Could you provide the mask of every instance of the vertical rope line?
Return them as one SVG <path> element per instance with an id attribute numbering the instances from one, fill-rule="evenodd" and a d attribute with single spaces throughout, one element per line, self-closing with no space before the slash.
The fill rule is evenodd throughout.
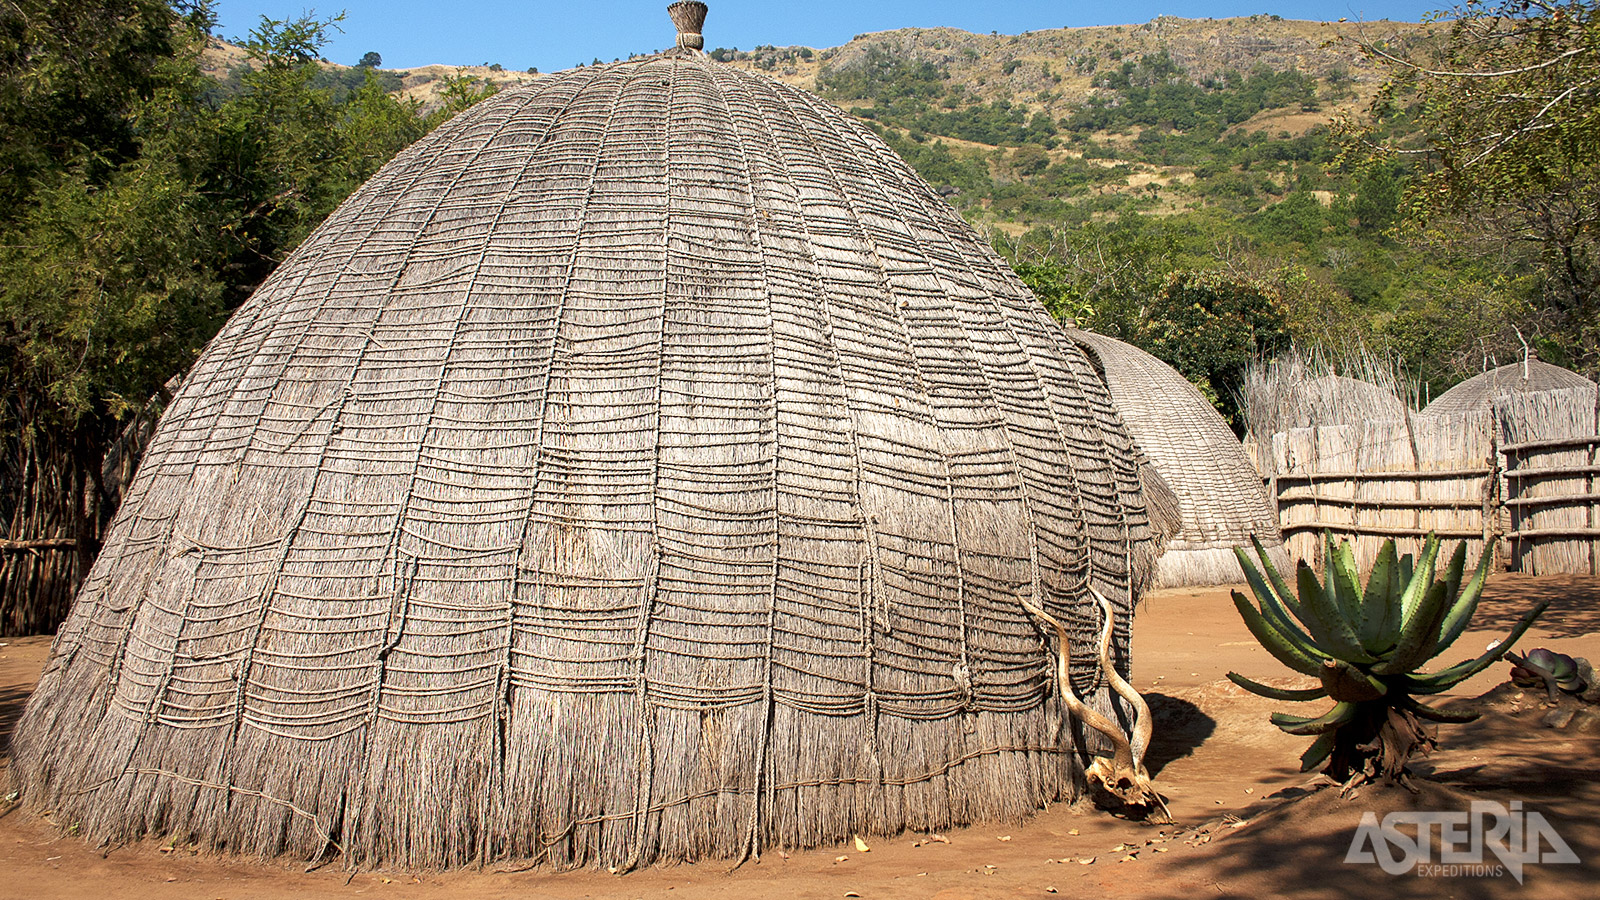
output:
<path id="1" fill-rule="evenodd" d="M 154 554 L 156 560 L 148 568 L 135 599 L 130 601 L 127 620 L 121 631 L 108 676 L 103 709 L 108 709 L 114 701 L 119 685 L 128 645 L 137 617 L 139 609 L 148 598 L 149 592 L 158 572 L 163 570 L 168 561 L 166 557 L 175 528 L 169 519 L 169 527 L 164 531 Z"/>
<path id="2" fill-rule="evenodd" d="M 853 506 L 861 532 L 865 562 L 873 577 L 866 583 L 869 592 L 877 588 L 878 558 L 877 537 L 862 504 L 863 495 L 859 411 L 852 401 L 835 330 L 831 298 L 821 287 L 821 265 L 815 253 L 816 243 L 808 220 L 803 213 L 801 201 L 796 198 L 797 219 L 805 237 L 800 249 L 812 269 L 812 284 L 817 286 L 817 307 L 824 326 L 824 349 L 839 391 L 839 402 L 845 413 L 844 422 L 850 450 Z M 882 602 L 880 593 L 861 593 L 859 609 L 863 659 L 865 664 L 863 710 L 873 758 L 876 763 L 877 700 L 874 682 L 876 649 L 869 601 Z M 771 161 L 786 177 L 788 183 L 794 183 L 787 160 L 773 138 L 773 123 L 763 115 L 762 122 L 766 127 L 765 139 L 773 151 Z M 768 109 L 782 107 L 792 121 L 792 133 L 802 133 L 804 129 L 796 115 L 780 102 L 756 106 L 756 112 L 763 113 Z M 768 100 L 776 100 L 772 86 L 758 82 L 768 90 Z"/>
<path id="3" fill-rule="evenodd" d="M 1131 568 L 1133 560 L 1133 543 L 1128 518 L 1128 509 L 1124 507 L 1126 500 L 1122 485 L 1111 465 L 1112 455 L 1100 423 L 1091 415 L 1091 420 L 1095 426 L 1092 430 L 1094 443 L 1100 448 L 1102 456 L 1108 462 L 1108 472 L 1111 476 L 1113 488 L 1116 492 L 1118 505 L 1117 526 L 1121 536 L 1123 558 L 1130 568 L 1130 575 L 1126 591 L 1130 611 L 1134 599 L 1132 594 L 1133 584 Z M 903 181 L 911 188 L 905 192 L 913 201 L 921 197 L 923 213 L 931 218 L 937 218 L 927 205 L 926 193 L 917 177 L 902 172 Z M 832 118 L 838 126 L 834 130 L 841 134 L 847 143 L 855 133 L 851 124 L 842 121 L 842 114 L 835 113 L 831 114 L 824 108 L 816 113 L 823 118 Z M 1052 325 L 1042 329 L 1050 342 L 1065 358 L 1068 349 L 1062 345 L 1060 329 Z M 1012 338 L 1017 341 L 1019 347 L 1023 346 L 1010 319 L 1006 317 L 997 300 L 990 298 Z M 1078 375 L 1072 368 L 1068 367 L 1063 370 L 1084 397 L 1089 394 Z M 1066 440 L 1064 431 L 1053 406 L 1047 403 L 1047 408 L 1064 444 Z M 1030 354 L 1023 353 L 1029 367 L 1042 384 L 1046 383 Z M 1079 515 L 1085 529 L 1085 537 L 1088 538 L 1088 522 L 1080 500 L 1075 510 Z M 1063 461 L 1076 486 L 1076 471 L 1069 454 Z M 820 101 L 815 101 L 807 95 L 800 95 L 802 100 L 815 109 L 821 106 Z M 1008 281 L 990 261 L 989 271 L 1003 282 Z M 1092 539 L 1090 539 L 1089 570 L 1091 574 L 1095 571 L 1092 553 Z M 947 244 L 955 249 L 955 242 L 947 239 Z M 1120 417 L 1112 406 L 1112 412 L 1120 423 Z M 970 260 L 971 254 L 962 254 Z M 857 149 L 858 159 L 861 152 Z"/>
<path id="4" fill-rule="evenodd" d="M 343 265 L 339 267 L 306 319 L 291 348 L 285 351 L 271 380 L 274 387 L 282 382 L 283 376 L 294 358 L 303 347 L 321 312 L 325 308 L 350 268 L 350 264 L 368 245 L 372 237 L 400 203 L 432 169 L 428 166 L 419 164 L 412 169 L 411 177 L 403 187 L 394 187 L 400 180 L 401 169 L 397 165 L 391 179 L 379 188 L 374 186 L 373 191 L 381 199 L 384 190 L 390 190 L 388 201 L 382 212 L 374 217 L 359 241 L 354 241 Z M 280 316 L 288 311 L 289 302 L 313 272 L 314 266 L 309 263 L 300 266 L 299 279 L 294 286 L 284 289 L 283 297 L 274 304 L 280 311 Z M 243 460 L 254 447 L 261 418 L 258 414 L 238 459 Z M 465 123 L 459 116 L 454 122 L 455 128 L 440 137 L 436 144 L 446 147 L 454 138 L 454 131 L 463 130 Z M 328 241 L 326 246 L 319 245 L 316 260 L 319 261 L 329 254 L 335 245 L 333 241 Z M 409 149 L 405 152 L 421 155 L 420 141 L 412 145 L 416 150 Z M 269 281 L 255 296 L 262 295 L 269 284 L 276 293 L 277 287 Z M 402 260 L 396 270 L 396 281 L 404 268 L 406 261 Z M 271 401 L 271 391 L 263 404 L 263 410 Z M 373 320 L 373 326 L 382 313 L 381 306 Z M 321 226 L 313 236 L 325 229 Z M 329 221 L 339 216 L 337 211 Z M 485 142 L 494 139 L 492 134 Z M 435 142 L 429 141 L 429 147 L 433 146 Z M 426 220 L 420 228 L 426 228 Z"/>
<path id="5" fill-rule="evenodd" d="M 758 861 L 760 856 L 759 828 L 763 789 L 772 780 L 767 768 L 774 716 L 772 660 L 779 575 L 781 566 L 782 526 L 779 505 L 779 464 L 778 379 L 777 375 L 775 326 L 771 289 L 772 281 L 766 253 L 766 245 L 757 210 L 756 175 L 748 157 L 744 140 L 738 138 L 739 127 L 728 99 L 729 86 L 736 90 L 743 89 L 739 78 L 727 79 L 720 67 L 706 66 L 711 84 L 718 88 L 718 96 L 736 138 L 733 142 L 749 185 L 749 224 L 759 256 L 763 284 L 768 291 L 765 299 L 770 391 L 767 420 L 772 427 L 771 452 L 772 564 L 767 586 L 768 602 L 765 637 L 762 644 L 763 668 L 762 726 L 757 757 L 755 788 L 748 822 L 746 843 L 737 862 L 741 863 L 752 856 Z M 745 104 L 753 108 L 753 101 Z"/>
<path id="6" fill-rule="evenodd" d="M 402 500 L 398 503 L 390 529 L 389 543 L 385 550 L 385 558 L 390 560 L 391 586 L 396 595 L 391 598 L 385 626 L 384 641 L 373 662 L 374 669 L 370 700 L 367 706 L 366 720 L 361 728 L 353 757 L 360 762 L 356 770 L 358 778 L 346 796 L 354 795 L 354 818 L 359 823 L 366 800 L 372 749 L 372 731 L 378 718 L 389 656 L 402 639 L 409 614 L 410 594 L 421 558 L 412 557 L 409 576 L 401 580 L 399 570 L 399 534 L 412 498 L 423 449 L 431 432 L 444 379 L 450 367 L 455 340 L 470 303 L 472 292 L 487 246 L 505 206 L 504 202 L 496 209 L 493 221 L 485 236 L 477 265 L 467 287 L 463 290 L 439 372 L 430 397 L 427 417 L 422 429 Z M 408 246 L 384 295 L 386 300 L 391 299 L 422 236 L 435 217 L 444 199 L 448 199 L 472 167 L 521 114 L 543 95 L 543 91 L 531 90 L 520 106 L 505 115 L 503 123 L 484 139 L 469 159 L 460 166 L 441 196 L 441 203 L 435 205 L 418 229 L 413 240 Z M 350 388 L 362 368 L 359 361 L 352 369 L 341 403 L 351 395 Z M 384 309 L 380 309 L 368 330 L 368 347 L 374 339 Z M 368 234 L 374 233 L 387 214 L 375 221 Z M 381 572 L 374 576 L 374 592 L 378 589 L 382 576 Z M 398 194 L 390 207 L 391 212 L 403 194 Z M 537 148 L 536 144 L 528 150 L 530 159 Z M 366 346 L 361 353 L 364 360 Z M 516 187 L 513 179 L 511 191 Z M 335 413 L 336 423 L 340 413 Z"/>
<path id="7" fill-rule="evenodd" d="M 108 786 L 129 775 L 147 736 L 158 719 L 175 670 L 177 654 L 189 616 L 198 582 L 198 567 L 204 562 L 203 550 L 202 556 L 186 592 L 175 632 L 170 655 L 171 662 L 163 673 L 152 695 L 150 704 L 143 715 L 137 721 L 138 734 L 128 751 L 123 763 L 122 770 L 116 778 L 101 782 L 101 786 Z"/>
<path id="8" fill-rule="evenodd" d="M 222 783 L 231 787 L 237 764 L 237 755 L 234 751 L 243 720 L 251 669 L 262 629 L 271 610 L 270 600 L 282 576 L 282 571 L 315 496 L 328 462 L 328 448 L 335 432 L 330 431 L 308 489 L 299 504 L 293 523 L 282 538 L 267 578 L 257 596 L 261 606 L 255 621 L 249 628 L 244 655 L 240 664 L 240 678 L 234 701 L 233 720 L 226 742 L 227 746 L 224 756 L 227 761 Z M 337 424 L 353 392 L 352 386 L 369 350 L 373 345 L 378 324 L 387 305 L 380 307 L 368 326 L 363 344 L 350 368 L 348 377 L 333 414 L 333 422 Z M 396 268 L 383 299 L 389 299 L 415 246 L 415 242 L 407 248 L 406 257 Z M 491 134 L 487 135 L 473 156 L 474 161 L 511 121 L 508 116 Z M 418 228 L 419 233 L 428 227 L 447 194 L 436 201 Z M 535 94 L 524 103 L 524 108 L 533 102 Z M 467 169 L 464 164 L 457 178 Z M 233 795 L 229 792 L 229 805 Z"/>
<path id="9" fill-rule="evenodd" d="M 604 151 L 603 140 L 597 144 L 583 203 L 580 207 L 567 262 L 565 278 L 553 312 L 549 340 L 544 358 L 545 364 L 539 392 L 539 412 L 534 424 L 533 449 L 527 498 L 515 552 L 519 561 L 526 543 L 543 466 L 543 453 L 550 392 L 566 305 L 570 293 L 572 272 L 576 265 L 594 193 L 595 180 Z M 519 575 L 514 570 L 512 593 L 508 603 L 503 626 L 506 635 L 498 663 L 491 726 L 494 737 L 491 794 L 499 795 L 504 789 L 512 685 L 510 674 Z M 622 95 L 644 67 L 636 64 L 631 73 L 620 84 L 608 110 L 606 126 L 601 133 L 608 136 Z M 479 860 L 485 859 L 491 847 L 484 836 Z M 582 91 L 581 86 L 568 101 L 564 109 L 575 103 Z M 538 597 L 542 581 L 542 574 L 533 594 Z"/>
<path id="10" fill-rule="evenodd" d="M 1006 454 L 1019 490 L 1027 530 L 1032 595 L 1037 601 L 1042 597 L 1043 583 L 1039 552 L 1038 530 L 1029 483 L 1025 476 L 1012 433 L 1010 419 L 1005 419 L 1000 434 L 1004 437 Z M 996 411 L 1004 415 L 1005 409 L 976 342 L 959 315 L 953 314 L 948 317 L 972 351 L 975 368 L 982 379 L 985 393 Z M 930 221 L 928 231 L 942 240 L 955 258 L 965 259 L 970 271 L 977 275 L 970 258 L 946 232 L 930 226 L 937 220 L 924 205 L 918 209 Z M 1031 372 L 1042 381 L 1023 345 L 993 297 L 985 295 Z M 921 236 L 908 226 L 917 239 L 914 243 L 928 270 L 944 289 L 946 296 L 955 297 L 956 293 L 949 288 L 947 278 L 923 248 Z M 852 126 L 844 125 L 835 129 L 850 147 L 855 158 L 870 169 L 871 165 Z M 923 200 L 918 184 L 907 185 L 906 197 L 913 200 Z M 1052 407 L 1047 402 L 1046 410 L 1060 435 L 1063 431 Z M 1069 463 L 1065 467 L 1074 478 L 1076 474 Z M 981 307 L 982 301 L 968 301 Z M 1033 622 L 1032 617 L 1024 616 L 1025 621 Z"/>
<path id="11" fill-rule="evenodd" d="M 398 582 L 400 533 L 413 499 L 422 456 L 432 434 L 445 381 L 455 361 L 455 343 L 469 309 L 488 249 L 509 200 L 561 115 L 557 112 L 530 146 L 520 169 L 510 180 L 503 199 L 495 207 L 471 274 L 461 294 L 436 380 L 428 399 L 429 405 L 404 489 L 389 529 L 390 539 L 384 555 L 390 562 L 391 578 Z M 375 724 L 381 704 L 388 657 L 403 635 L 411 590 L 420 558 L 412 557 L 412 576 L 404 581 L 405 596 L 399 598 L 400 622 L 395 624 L 396 603 L 392 600 L 384 647 L 375 660 L 371 699 L 365 726 L 362 730 L 356 755 L 360 762 L 357 772 L 367 772 L 371 764 L 371 730 Z M 505 123 L 485 140 L 457 172 L 444 192 L 445 197 L 452 196 L 455 188 L 502 133 L 511 127 L 546 92 L 533 90 L 519 107 L 505 115 Z M 409 247 L 396 272 L 393 290 L 438 207 L 434 208 Z M 582 89 L 573 92 L 561 109 L 565 110 Z M 376 591 L 381 572 L 373 578 Z M 483 826 L 483 811 L 480 807 L 480 830 Z M 483 803 L 487 803 L 489 792 L 485 790 Z M 360 792 L 365 793 L 364 780 Z"/>
<path id="12" fill-rule="evenodd" d="M 665 105 L 666 121 L 662 150 L 664 204 L 661 246 L 663 269 L 660 324 L 656 341 L 657 366 L 652 405 L 655 412 L 655 430 L 650 480 L 652 503 L 649 527 L 651 550 L 648 584 L 635 625 L 635 642 L 632 651 L 637 667 L 637 678 L 635 690 L 641 776 L 635 783 L 636 791 L 633 811 L 634 829 L 634 848 L 624 867 L 627 871 L 636 868 L 644 857 L 654 777 L 654 745 L 647 685 L 647 658 L 646 647 L 655 601 L 660 589 L 662 547 L 659 529 L 662 389 L 667 321 L 666 306 L 670 292 L 670 245 L 673 221 L 672 210 L 673 201 L 671 156 L 672 134 L 677 123 L 674 113 L 678 80 L 683 62 L 679 59 L 668 60 L 668 91 Z"/>
<path id="13" fill-rule="evenodd" d="M 1055 431 L 1059 446 L 1066 447 L 1070 443 L 1066 429 L 1054 404 L 1049 401 L 1047 385 L 1050 379 L 1040 370 L 1034 357 L 1028 350 L 1007 310 L 993 294 L 985 294 L 987 300 L 1045 397 L 1043 409 Z M 1070 452 L 1063 452 L 1058 460 L 1066 476 L 1071 498 L 1071 522 L 1079 527 L 1084 543 L 1084 564 L 1087 578 L 1094 572 L 1089 524 L 1080 486 L 1076 461 Z M 908 198 L 919 203 L 922 213 L 935 223 L 940 215 L 919 177 L 905 169 L 903 162 L 895 166 L 898 157 L 885 156 L 884 161 L 901 174 Z M 973 254 L 941 230 L 934 231 L 945 238 L 946 246 L 959 256 L 965 258 L 971 272 L 980 276 L 979 263 L 983 264 L 989 277 L 1004 284 L 1008 281 L 986 254 Z M 1035 581 L 1035 597 L 1042 601 L 1042 568 L 1039 561 L 1037 531 L 1030 531 L 1030 563 Z M 1026 480 L 1022 478 L 1015 445 L 1007 431 L 1008 447 L 1012 461 L 1016 465 L 1031 528 L 1037 528 Z M 995 390 L 986 369 L 980 366 L 993 399 Z M 1096 437 L 1102 449 L 1106 446 L 1097 426 Z M 1054 668 L 1045 660 L 1046 678 Z M 848 135 L 855 133 L 848 127 L 840 127 L 840 131 Z M 1077 382 L 1074 374 L 1068 368 L 1065 372 Z M 1048 640 L 1041 630 L 1041 641 L 1047 644 Z M 1060 342 L 1051 342 L 1060 350 Z M 1079 600 L 1086 595 L 1080 591 Z"/>

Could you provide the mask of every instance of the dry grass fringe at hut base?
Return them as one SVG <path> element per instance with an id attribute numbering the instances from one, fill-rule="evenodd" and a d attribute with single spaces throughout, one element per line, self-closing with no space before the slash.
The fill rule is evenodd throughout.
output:
<path id="1" fill-rule="evenodd" d="M 98 842 L 165 834 L 254 855 L 343 853 L 348 864 L 437 867 L 520 858 L 558 866 L 627 866 L 828 843 L 849 836 L 1013 818 L 1079 792 L 1082 744 L 1053 694 L 1050 645 L 1017 599 L 1031 597 L 1070 628 L 1076 692 L 1106 715 L 1120 714 L 1093 659 L 1101 617 L 1090 584 L 1116 603 L 1114 658 L 1127 667 L 1131 608 L 1155 565 L 1134 447 L 1093 367 L 989 247 L 872 133 L 811 95 L 682 52 L 559 74 L 486 100 L 409 148 L 341 206 L 231 319 L 194 366 L 163 420 L 16 732 L 15 767 L 26 797 Z"/>

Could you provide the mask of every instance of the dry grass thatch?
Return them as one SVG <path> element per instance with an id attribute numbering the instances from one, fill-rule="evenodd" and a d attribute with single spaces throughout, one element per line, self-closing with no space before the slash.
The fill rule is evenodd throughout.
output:
<path id="1" fill-rule="evenodd" d="M 1072 328 L 1067 333 L 1084 348 L 1104 375 L 1112 398 L 1134 438 L 1178 500 L 1179 524 L 1158 563 L 1156 584 L 1169 587 L 1240 582 L 1244 578 L 1232 548 L 1249 547 L 1252 535 L 1271 548 L 1282 547 L 1277 521 L 1257 471 L 1238 440 L 1209 402 L 1177 371 L 1139 348 L 1110 337 Z"/>
<path id="2" fill-rule="evenodd" d="M 1266 442 L 1271 436 L 1297 428 L 1352 424 L 1367 420 L 1403 419 L 1409 409 L 1416 406 L 1417 385 L 1392 360 L 1361 349 L 1338 355 L 1317 351 L 1308 353 L 1294 349 L 1272 360 L 1261 360 L 1247 367 L 1239 399 L 1248 439 Z"/>
<path id="3" fill-rule="evenodd" d="M 198 360 L 165 416 L 16 733 L 16 766 L 26 796 L 99 841 L 163 832 L 248 853 L 319 855 L 338 847 L 352 864 L 450 865 L 503 858 L 622 867 L 1020 815 L 1076 791 L 1075 738 L 1053 690 L 1051 647 L 1017 600 L 1029 596 L 1071 627 L 1078 691 L 1104 712 L 1114 709 L 1089 645 L 1102 619 L 1089 585 L 1115 600 L 1118 660 L 1127 666 L 1128 618 L 1153 556 L 1133 445 L 1092 365 L 984 242 L 872 133 L 807 93 L 681 52 L 568 72 L 496 95 L 407 150 L 350 198 L 236 314 Z"/>
<path id="4" fill-rule="evenodd" d="M 1489 411 L 1496 398 L 1511 394 L 1528 393 L 1575 388 L 1595 389 L 1595 383 L 1570 370 L 1529 357 L 1524 361 L 1491 369 L 1456 385 L 1438 396 L 1422 410 L 1424 414 L 1438 416 L 1456 416 Z"/>

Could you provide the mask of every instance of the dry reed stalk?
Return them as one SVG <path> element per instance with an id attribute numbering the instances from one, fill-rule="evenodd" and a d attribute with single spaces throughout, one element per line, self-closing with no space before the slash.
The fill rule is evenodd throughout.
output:
<path id="1" fill-rule="evenodd" d="M 1247 434 L 1264 437 L 1296 428 L 1351 424 L 1370 419 L 1401 419 L 1416 402 L 1419 388 L 1415 379 L 1405 373 L 1396 359 L 1358 348 L 1338 354 L 1318 349 L 1307 352 L 1295 347 L 1272 360 L 1257 360 L 1247 367 L 1239 398 Z"/>

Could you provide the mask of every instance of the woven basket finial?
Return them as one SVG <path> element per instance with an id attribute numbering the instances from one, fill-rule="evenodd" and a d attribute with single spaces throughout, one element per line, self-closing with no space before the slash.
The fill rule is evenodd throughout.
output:
<path id="1" fill-rule="evenodd" d="M 678 31 L 677 40 L 677 47 L 695 50 L 703 50 L 704 43 L 701 31 L 708 9 L 706 4 L 697 0 L 680 0 L 669 5 L 667 9 Z"/>

